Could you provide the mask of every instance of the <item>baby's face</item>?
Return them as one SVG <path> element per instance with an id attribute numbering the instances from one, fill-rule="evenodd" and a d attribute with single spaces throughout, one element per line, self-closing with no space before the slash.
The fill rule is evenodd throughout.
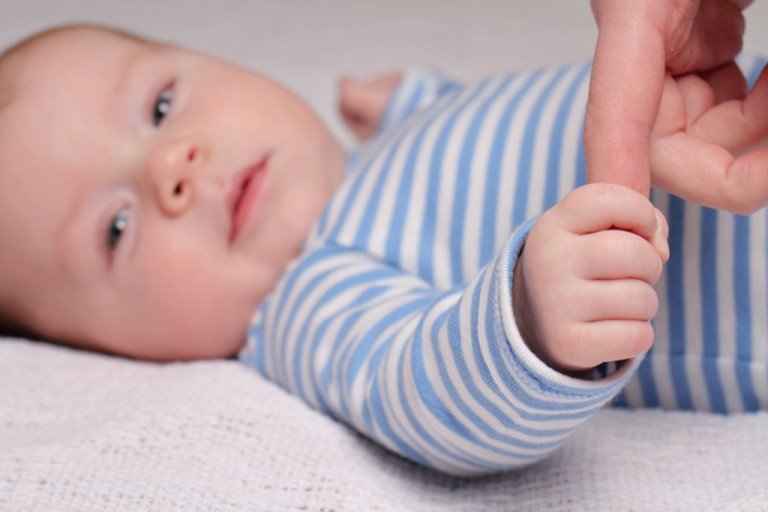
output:
<path id="1" fill-rule="evenodd" d="M 0 115 L 0 247 L 0 281 L 11 289 L 22 318 L 40 333 L 78 345 L 133 357 L 164 360 L 231 356 L 242 343 L 250 317 L 261 299 L 271 290 L 288 262 L 298 254 L 308 231 L 341 178 L 345 154 L 310 108 L 282 87 L 264 77 L 205 56 L 87 28 L 55 36 L 31 51 L 19 68 L 17 96 Z"/>

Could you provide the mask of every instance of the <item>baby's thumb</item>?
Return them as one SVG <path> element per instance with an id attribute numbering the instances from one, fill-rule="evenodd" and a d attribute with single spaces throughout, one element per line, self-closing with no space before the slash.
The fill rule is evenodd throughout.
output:
<path id="1" fill-rule="evenodd" d="M 655 232 L 649 240 L 661 258 L 663 262 L 668 262 L 670 255 L 670 250 L 668 242 L 669 227 L 666 219 L 662 213 L 657 209 L 655 209 L 655 213 L 657 222 L 657 228 Z"/>

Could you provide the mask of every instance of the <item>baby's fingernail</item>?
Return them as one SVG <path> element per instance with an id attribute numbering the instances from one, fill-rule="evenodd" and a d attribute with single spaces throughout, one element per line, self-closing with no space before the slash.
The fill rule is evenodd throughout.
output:
<path id="1" fill-rule="evenodd" d="M 661 251 L 660 255 L 663 262 L 669 261 L 670 253 L 670 249 L 668 241 L 668 237 L 669 231 L 668 224 L 660 211 L 657 208 L 655 213 L 656 221 L 656 234 L 659 239 L 659 243 Z"/>
<path id="2" fill-rule="evenodd" d="M 669 244 L 667 238 L 663 235 L 662 230 L 658 230 L 654 235 L 653 239 L 653 243 L 662 260 L 665 264 L 669 259 L 670 255 L 670 249 Z"/>

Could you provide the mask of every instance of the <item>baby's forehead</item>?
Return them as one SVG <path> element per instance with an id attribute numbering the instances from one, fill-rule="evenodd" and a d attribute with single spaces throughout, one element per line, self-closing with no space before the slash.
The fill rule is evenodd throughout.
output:
<path id="1" fill-rule="evenodd" d="M 90 80 L 99 80 L 98 68 L 116 62 L 123 56 L 140 49 L 158 48 L 158 44 L 130 34 L 106 28 L 86 26 L 73 26 L 53 29 L 34 36 L 11 48 L 0 59 L 0 87 L 5 91 L 4 95 L 17 97 L 36 90 L 41 87 L 45 89 L 64 78 L 73 78 L 87 73 Z"/>

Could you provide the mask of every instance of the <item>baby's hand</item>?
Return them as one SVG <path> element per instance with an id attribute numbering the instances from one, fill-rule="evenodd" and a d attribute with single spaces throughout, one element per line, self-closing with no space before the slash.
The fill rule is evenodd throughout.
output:
<path id="1" fill-rule="evenodd" d="M 663 96 L 650 141 L 650 159 L 652 183 L 690 201 L 743 214 L 752 213 L 768 204 L 768 67 L 764 68 L 751 91 L 747 92 L 745 79 L 736 65 L 732 62 L 709 72 L 672 77 L 669 73 L 665 80 Z"/>
<path id="2" fill-rule="evenodd" d="M 590 369 L 602 363 L 635 357 L 649 349 L 653 341 L 653 331 L 649 322 L 658 310 L 658 299 L 652 286 L 660 277 L 663 263 L 668 259 L 667 224 L 661 213 L 642 195 L 626 187 L 607 184 L 589 184 L 575 190 L 541 216 L 531 231 L 515 270 L 513 300 L 516 318 L 522 335 L 530 349 L 553 369 L 567 373 Z"/>
<path id="3" fill-rule="evenodd" d="M 363 82 L 347 77 L 342 77 L 338 83 L 339 109 L 341 116 L 348 127 L 356 136 L 361 143 L 368 140 L 376 133 L 382 116 L 392 93 L 402 79 L 402 73 L 395 72 L 379 76 L 371 80 Z"/>

